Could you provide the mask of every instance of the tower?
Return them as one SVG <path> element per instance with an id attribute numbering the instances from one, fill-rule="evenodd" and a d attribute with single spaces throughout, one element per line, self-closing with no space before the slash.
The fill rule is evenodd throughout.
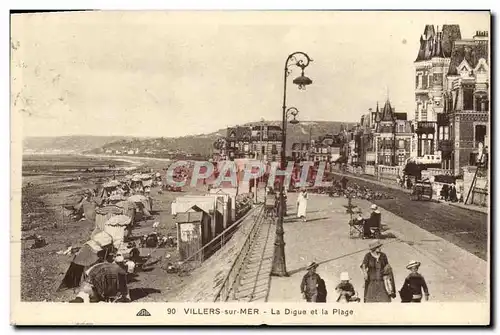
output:
<path id="1" fill-rule="evenodd" d="M 445 98 L 445 94 L 447 87 L 446 75 L 449 67 L 454 41 L 461 39 L 460 29 L 458 25 L 443 25 L 441 30 L 433 25 L 426 25 L 423 33 L 420 38 L 420 47 L 416 58 L 414 62 L 415 66 L 415 114 L 417 151 L 416 156 L 421 156 L 427 154 L 435 154 L 438 148 L 437 138 L 438 132 L 438 120 L 444 119 L 437 116 L 444 112 Z"/>

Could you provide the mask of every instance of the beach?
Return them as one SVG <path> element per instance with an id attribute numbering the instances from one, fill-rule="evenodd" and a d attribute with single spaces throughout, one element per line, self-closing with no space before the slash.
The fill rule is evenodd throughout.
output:
<path id="1" fill-rule="evenodd" d="M 22 225 L 23 239 L 21 243 L 22 252 L 21 271 L 21 300 L 26 301 L 68 301 L 75 297 L 73 290 L 56 292 L 73 257 L 72 255 L 61 255 L 56 253 L 71 247 L 80 247 L 88 240 L 95 225 L 85 220 L 76 222 L 64 214 L 62 205 L 76 203 L 85 189 L 92 188 L 115 176 L 119 177 L 133 170 L 149 169 L 162 173 L 168 164 L 168 160 L 143 158 L 86 156 L 38 156 L 25 158 L 23 165 L 22 215 Z M 176 274 L 166 273 L 167 262 L 176 262 L 178 257 L 176 248 L 159 249 L 154 252 L 162 259 L 150 272 L 142 273 L 130 283 L 132 301 L 163 301 L 168 294 L 180 285 L 183 279 Z M 153 188 L 151 194 L 153 201 L 153 219 L 143 222 L 134 232 L 134 236 L 149 233 L 154 222 L 160 222 L 159 233 L 165 235 L 169 233 L 176 236 L 176 227 L 170 211 L 171 203 L 177 196 L 188 194 L 203 194 L 207 188 L 201 185 L 196 187 L 185 187 L 182 193 L 172 192 L 159 192 L 159 188 Z M 33 240 L 25 239 L 35 235 L 41 235 L 48 244 L 44 248 L 30 249 Z"/>

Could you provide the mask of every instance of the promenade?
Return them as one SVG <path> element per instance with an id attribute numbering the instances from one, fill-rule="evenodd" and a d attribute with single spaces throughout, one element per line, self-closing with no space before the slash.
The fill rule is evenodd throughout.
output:
<path id="1" fill-rule="evenodd" d="M 289 214 L 284 223 L 286 250 L 286 260 L 289 277 L 272 277 L 267 302 L 301 302 L 300 285 L 306 266 L 313 261 L 321 264 L 317 271 L 326 283 L 328 294 L 327 302 L 336 302 L 335 286 L 339 283 L 340 272 L 346 271 L 350 273 L 352 283 L 361 299 L 363 295 L 363 276 L 360 270 L 360 265 L 371 241 L 358 238 L 349 238 L 348 216 L 343 205 L 347 205 L 347 198 L 332 198 L 322 195 L 310 195 L 307 212 L 308 222 L 297 221 L 293 214 L 295 210 L 296 194 L 289 194 Z M 386 253 L 395 275 L 396 289 L 399 290 L 408 272 L 405 267 L 410 260 L 422 261 L 420 272 L 426 279 L 430 293 L 430 302 L 486 302 L 488 298 L 489 275 L 487 262 L 457 246 L 395 215 L 381 207 L 383 228 L 382 251 Z M 364 217 L 368 217 L 371 203 L 365 200 L 353 199 L 353 203 L 362 209 Z M 393 302 L 400 302 L 399 295 Z"/>

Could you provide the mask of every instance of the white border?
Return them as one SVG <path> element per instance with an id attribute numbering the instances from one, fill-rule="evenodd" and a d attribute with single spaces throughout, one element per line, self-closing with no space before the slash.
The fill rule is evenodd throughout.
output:
<path id="1" fill-rule="evenodd" d="M 2 43 L 0 43 L 2 59 L 2 95 L 1 100 L 4 111 L 1 115 L 2 119 L 3 134 L 10 134 L 9 105 L 9 25 L 9 16 L 8 9 L 12 8 L 21 9 L 41 8 L 46 9 L 77 8 L 86 9 L 92 8 L 107 9 L 329 9 L 420 9 L 424 10 L 435 9 L 491 9 L 496 12 L 499 1 L 484 1 L 480 0 L 470 1 L 457 0 L 446 2 L 438 2 L 434 0 L 406 1 L 352 1 L 335 3 L 333 7 L 331 1 L 285 1 L 258 0 L 243 2 L 233 1 L 195 1 L 191 0 L 165 1 L 154 1 L 112 0 L 104 2 L 92 0 L 71 2 L 71 6 L 67 1 L 44 1 L 42 5 L 40 1 L 1 1 L 2 12 L 1 29 Z M 5 214 L 9 212 L 9 197 L 10 192 L 9 179 L 9 168 L 5 168 L 5 177 L 0 179 L 2 184 L 1 213 L 4 213 L 4 225 L 10 221 Z M 1 151 L 5 161 L 9 159 L 10 145 L 6 137 L 1 146 Z M 9 238 L 8 234 L 3 234 L 2 255 L 9 255 Z M 2 303 L 2 315 L 8 319 L 9 299 L 3 298 Z M 2 282 L 4 289 L 10 286 L 9 271 L 3 271 Z M 494 46 L 498 46 L 498 34 L 494 33 L 495 38 Z M 93 332 L 105 332 L 105 329 L 92 329 Z M 429 333 L 443 331 L 424 329 Z M 14 332 L 13 327 L 3 331 Z M 496 117 L 497 122 L 492 126 L 497 126 L 500 118 Z M 10 260 L 4 259 L 3 265 L 7 264 Z M 3 325 L 9 324 L 9 320 L 4 320 Z M 494 145 L 493 150 L 497 151 L 498 146 Z M 169 332 L 176 332 L 179 330 L 169 330 Z M 499 240 L 492 236 L 493 241 Z M 345 330 L 335 329 L 336 332 Z M 491 152 L 496 158 L 496 153 Z M 498 227 L 496 231 L 498 236 Z"/>

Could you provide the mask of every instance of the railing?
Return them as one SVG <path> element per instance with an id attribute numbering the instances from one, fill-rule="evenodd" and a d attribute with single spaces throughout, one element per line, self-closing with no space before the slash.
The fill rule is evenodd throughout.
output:
<path id="1" fill-rule="evenodd" d="M 450 169 L 446 169 L 430 168 L 426 169 L 428 170 L 423 170 L 422 173 L 422 177 L 427 177 L 441 175 L 454 176 L 454 171 Z"/>
<path id="2" fill-rule="evenodd" d="M 260 206 L 260 207 L 256 212 L 254 216 L 254 221 L 249 233 L 243 245 L 241 250 L 238 255 L 234 261 L 219 290 L 214 299 L 214 302 L 223 301 L 227 301 L 232 291 L 234 295 L 235 291 L 233 287 L 240 275 L 242 268 L 253 243 L 261 225 L 263 221 L 263 214 L 264 206 Z"/>

